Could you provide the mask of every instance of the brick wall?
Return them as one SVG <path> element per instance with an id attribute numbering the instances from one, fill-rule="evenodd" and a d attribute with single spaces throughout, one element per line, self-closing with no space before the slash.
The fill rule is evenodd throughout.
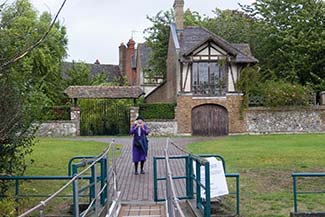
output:
<path id="1" fill-rule="evenodd" d="M 215 104 L 220 105 L 226 108 L 228 112 L 228 125 L 230 134 L 237 133 L 242 133 L 246 132 L 246 126 L 244 120 L 241 119 L 240 114 L 240 107 L 242 96 L 234 94 L 235 95 L 228 95 L 223 98 L 217 97 L 213 98 L 209 97 L 203 98 L 205 97 L 182 96 L 178 96 L 177 99 L 176 118 L 178 125 L 178 134 L 192 134 L 191 123 L 191 113 L 193 108 L 200 105 L 207 104 Z"/>

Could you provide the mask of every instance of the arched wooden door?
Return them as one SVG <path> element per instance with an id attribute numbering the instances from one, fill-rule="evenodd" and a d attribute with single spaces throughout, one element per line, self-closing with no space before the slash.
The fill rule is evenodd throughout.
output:
<path id="1" fill-rule="evenodd" d="M 192 135 L 197 136 L 223 136 L 228 135 L 228 114 L 227 110 L 223 107 L 218 105 L 210 104 L 204 104 L 206 105 L 201 105 L 194 108 L 193 107 L 192 114 Z"/>

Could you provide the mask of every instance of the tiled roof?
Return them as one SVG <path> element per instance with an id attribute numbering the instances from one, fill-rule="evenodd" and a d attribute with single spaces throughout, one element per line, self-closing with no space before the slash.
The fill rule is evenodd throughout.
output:
<path id="1" fill-rule="evenodd" d="M 252 56 L 251 57 L 249 46 L 248 44 L 232 44 L 228 42 L 219 36 L 202 27 L 198 26 L 189 26 L 184 29 L 181 37 L 178 38 L 179 42 L 180 42 L 181 52 L 183 55 L 187 55 L 198 47 L 204 43 L 209 40 L 213 40 L 216 44 L 229 53 L 236 57 L 235 62 L 250 62 L 255 63 L 259 61 Z M 246 52 L 248 47 L 249 54 Z M 172 29 L 175 26 L 171 25 Z"/>
<path id="2" fill-rule="evenodd" d="M 70 86 L 64 91 L 69 97 L 70 98 L 75 98 L 79 99 L 82 98 L 95 99 L 93 98 L 102 99 L 132 99 L 138 98 L 142 95 L 144 94 L 141 88 L 140 87 L 132 86 Z"/>
<path id="3" fill-rule="evenodd" d="M 240 51 L 236 57 L 236 62 L 251 62 L 255 63 L 259 61 L 254 57 L 252 55 L 251 50 L 249 44 L 243 43 L 238 44 L 232 43 L 231 45 L 236 48 L 236 49 Z"/>
<path id="4" fill-rule="evenodd" d="M 123 78 L 122 77 L 119 66 L 118 65 L 106 64 L 94 64 L 84 63 L 90 68 L 90 72 L 91 76 L 95 76 L 101 73 L 104 73 L 108 75 L 107 80 L 107 82 L 119 81 Z M 64 62 L 63 64 L 62 71 L 63 77 L 67 77 L 66 72 L 70 69 L 71 69 L 74 63 L 70 62 Z"/>
<path id="5" fill-rule="evenodd" d="M 142 68 L 147 67 L 149 62 L 150 57 L 152 52 L 152 48 L 147 45 L 147 43 L 142 43 L 144 44 L 140 44 L 138 48 L 140 52 L 140 59 Z"/>

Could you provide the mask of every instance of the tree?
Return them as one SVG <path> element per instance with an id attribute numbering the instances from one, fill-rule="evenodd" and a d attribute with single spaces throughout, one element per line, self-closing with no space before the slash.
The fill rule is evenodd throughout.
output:
<path id="1" fill-rule="evenodd" d="M 247 15 L 256 20 L 256 24 L 261 30 L 259 35 L 257 35 L 259 45 L 256 49 L 256 56 L 260 61 L 262 68 L 262 73 L 270 78 L 283 79 L 292 83 L 299 83 L 303 85 L 311 85 L 318 91 L 325 89 L 324 83 L 325 75 L 325 5 L 324 1 L 320 0 L 291 0 L 285 1 L 277 0 L 273 1 L 269 0 L 258 0 L 250 6 L 243 6 L 243 9 Z"/>
<path id="2" fill-rule="evenodd" d="M 149 74 L 147 75 L 152 75 L 152 71 L 156 76 L 162 76 L 165 80 L 167 68 L 166 63 L 168 48 L 170 29 L 170 24 L 173 20 L 173 10 L 162 12 L 161 10 L 156 16 L 152 17 L 147 17 L 148 20 L 152 22 L 152 26 L 146 29 L 143 33 L 148 33 L 149 35 L 146 39 L 148 46 L 152 48 L 152 53 L 149 62 L 150 70 L 147 70 Z"/>
<path id="3" fill-rule="evenodd" d="M 147 17 L 148 20 L 152 22 L 152 26 L 147 29 L 143 32 L 149 34 L 149 36 L 145 38 L 148 46 L 152 48 L 152 53 L 149 60 L 149 64 L 150 68 L 149 69 L 145 69 L 145 73 L 149 76 L 162 76 L 165 80 L 166 78 L 167 67 L 166 63 L 168 52 L 168 48 L 170 32 L 170 25 L 174 20 L 174 14 L 173 10 L 163 12 L 163 11 L 158 12 L 154 17 Z M 184 15 L 184 21 L 187 26 L 200 24 L 201 20 L 200 15 L 196 12 L 192 13 L 188 10 Z"/>
<path id="4" fill-rule="evenodd" d="M 48 13 L 43 13 L 40 17 L 28 0 L 18 0 L 10 5 L 2 5 L 0 13 L 0 63 L 1 67 L 0 76 L 0 140 L 0 174 L 21 174 L 25 167 L 24 156 L 31 152 L 31 148 L 34 143 L 34 126 L 32 123 L 40 117 L 43 107 L 57 103 L 63 95 L 63 84 L 59 68 L 62 61 L 66 54 L 66 49 L 67 41 L 65 28 L 59 22 L 55 22 L 51 29 L 51 15 Z"/>
<path id="5" fill-rule="evenodd" d="M 76 85 L 100 85 L 106 82 L 107 80 L 108 75 L 104 73 L 103 72 L 96 75 L 91 75 L 90 70 L 90 66 L 82 62 L 73 62 L 71 68 L 67 70 L 66 74 L 67 78 L 65 79 L 66 85 L 66 87 Z"/>

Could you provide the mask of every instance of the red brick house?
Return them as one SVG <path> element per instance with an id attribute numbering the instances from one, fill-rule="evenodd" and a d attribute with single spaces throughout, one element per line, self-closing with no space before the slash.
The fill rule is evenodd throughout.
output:
<path id="1" fill-rule="evenodd" d="M 244 122 L 240 118 L 240 105 L 242 98 L 242 94 L 236 91 L 236 83 L 243 68 L 249 65 L 255 64 L 259 61 L 253 57 L 248 44 L 232 44 L 217 35 L 202 27 L 196 26 L 184 27 L 183 22 L 184 8 L 184 0 L 175 0 L 174 4 L 175 16 L 175 22 L 170 25 L 170 33 L 167 63 L 167 80 L 145 97 L 147 103 L 159 102 L 177 102 L 176 115 L 179 134 L 186 134 L 212 136 L 226 135 L 230 133 L 241 133 L 246 131 Z"/>

